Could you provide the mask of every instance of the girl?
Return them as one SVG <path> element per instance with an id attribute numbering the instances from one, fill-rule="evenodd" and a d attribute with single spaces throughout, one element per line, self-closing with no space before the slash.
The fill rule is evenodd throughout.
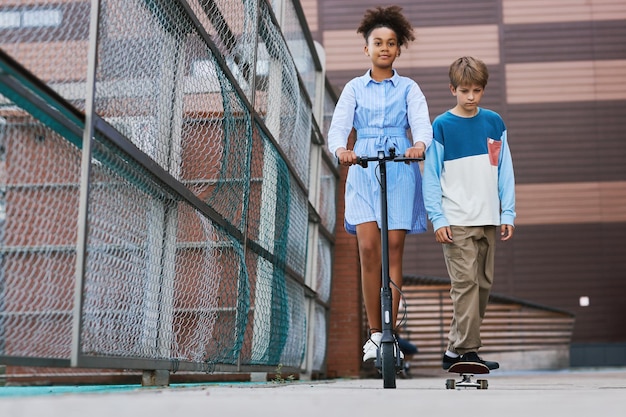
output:
<path id="1" fill-rule="evenodd" d="M 400 76 L 393 68 L 393 64 L 400 55 L 402 46 L 415 39 L 412 27 L 397 5 L 367 10 L 357 30 L 365 39 L 364 53 L 371 59 L 371 68 L 362 76 L 353 79 L 346 84 L 336 106 L 328 135 L 328 147 L 342 165 L 349 166 L 356 164 L 358 156 L 375 156 L 380 149 L 388 154 L 390 148 L 395 148 L 397 154 L 412 158 L 421 158 L 432 141 L 432 132 L 426 100 L 420 88 L 412 79 Z M 381 285 L 380 186 L 377 174 L 377 163 L 370 163 L 366 170 L 360 166 L 350 166 L 346 182 L 344 226 L 348 232 L 357 236 L 360 260 L 363 295 L 371 336 L 363 348 L 363 361 L 375 359 L 382 336 L 381 329 L 380 289 Z M 389 266 L 393 292 L 393 323 L 396 323 L 402 283 L 402 259 L 406 234 L 426 232 L 426 218 L 421 189 L 421 176 L 418 164 L 388 163 L 387 170 L 389 241 Z M 354 149 L 347 149 L 348 137 L 353 128 L 357 132 Z M 409 130 L 413 141 L 408 137 Z"/>

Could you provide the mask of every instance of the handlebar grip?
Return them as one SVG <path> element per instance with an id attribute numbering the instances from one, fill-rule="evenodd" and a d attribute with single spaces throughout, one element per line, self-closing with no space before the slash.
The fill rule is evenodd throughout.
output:
<path id="1" fill-rule="evenodd" d="M 361 157 L 357 156 L 357 160 L 356 164 L 360 165 L 364 168 L 367 168 L 368 166 L 368 161 L 366 157 Z"/>
<path id="2" fill-rule="evenodd" d="M 392 161 L 397 162 L 417 162 L 424 161 L 425 159 L 425 157 L 417 158 L 412 158 L 406 157 L 403 155 L 397 157 Z"/>

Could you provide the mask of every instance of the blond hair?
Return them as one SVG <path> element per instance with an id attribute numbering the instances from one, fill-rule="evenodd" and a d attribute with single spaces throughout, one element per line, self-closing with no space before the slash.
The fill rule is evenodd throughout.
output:
<path id="1" fill-rule="evenodd" d="M 487 84 L 489 75 L 487 67 L 484 62 L 476 58 L 469 56 L 464 56 L 454 61 L 450 66 L 449 73 L 450 84 L 456 89 L 459 85 L 471 85 L 473 84 L 482 86 L 484 88 Z"/>

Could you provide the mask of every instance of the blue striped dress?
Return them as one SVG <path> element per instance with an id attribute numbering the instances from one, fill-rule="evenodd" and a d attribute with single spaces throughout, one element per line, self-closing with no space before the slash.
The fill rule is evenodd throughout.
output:
<path id="1" fill-rule="evenodd" d="M 357 135 L 354 150 L 358 156 L 375 156 L 380 149 L 387 153 L 392 146 L 398 155 L 403 154 L 407 148 L 420 140 L 428 147 L 432 141 L 432 131 L 426 99 L 417 83 L 410 78 L 399 76 L 395 70 L 391 78 L 378 82 L 372 79 L 369 72 L 348 82 L 343 89 L 335 109 L 328 135 L 328 147 L 333 156 L 338 148 L 346 147 L 350 131 L 355 128 Z M 419 164 L 387 163 L 388 230 L 405 230 L 409 233 L 422 233 L 427 228 Z M 350 166 L 346 182 L 344 224 L 347 232 L 355 234 L 357 224 L 376 221 L 381 228 L 380 190 L 378 163 L 374 161 L 365 169 L 358 165 Z M 409 139 L 408 131 L 413 140 Z"/>

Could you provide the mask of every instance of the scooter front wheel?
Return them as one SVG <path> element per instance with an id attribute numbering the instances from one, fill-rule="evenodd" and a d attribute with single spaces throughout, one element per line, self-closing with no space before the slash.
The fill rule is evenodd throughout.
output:
<path id="1" fill-rule="evenodd" d="M 380 347 L 381 361 L 382 368 L 381 371 L 383 379 L 384 388 L 396 388 L 396 370 L 395 347 L 395 343 L 391 342 L 383 342 Z"/>

